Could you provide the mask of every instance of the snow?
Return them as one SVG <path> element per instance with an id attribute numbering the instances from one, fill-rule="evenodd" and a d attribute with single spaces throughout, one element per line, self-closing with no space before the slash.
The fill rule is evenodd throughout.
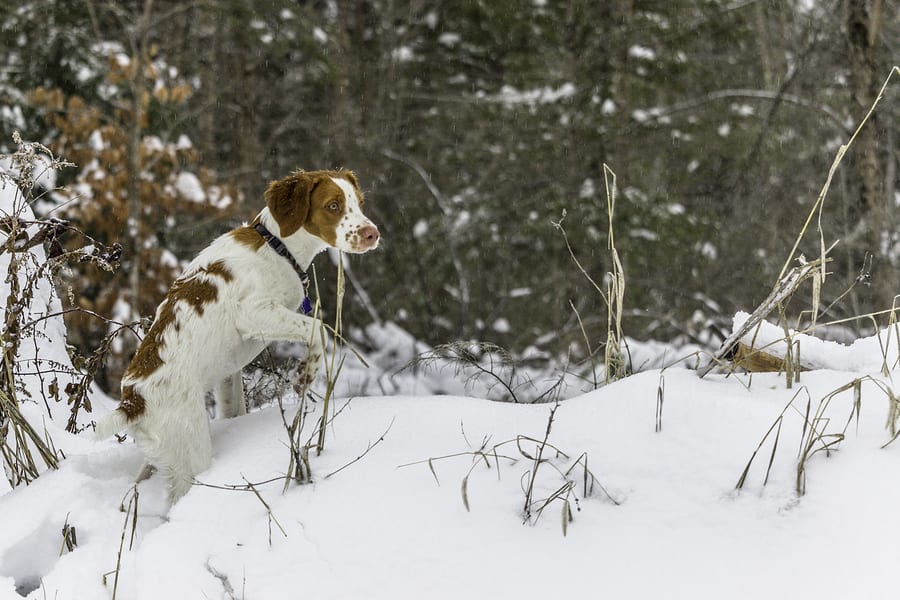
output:
<path id="1" fill-rule="evenodd" d="M 203 203 L 207 200 L 202 184 L 197 176 L 191 172 L 183 171 L 177 174 L 175 181 L 175 187 L 180 197 L 190 202 L 199 203 Z"/>
<path id="2" fill-rule="evenodd" d="M 579 198 L 585 199 L 593 197 L 596 193 L 596 187 L 592 178 L 586 178 L 582 183 L 579 193 Z"/>
<path id="3" fill-rule="evenodd" d="M 540 441 L 547 427 L 551 405 L 517 405 L 463 397 L 374 397 L 353 399 L 334 420 L 322 456 L 312 457 L 313 483 L 281 491 L 281 482 L 261 483 L 284 472 L 287 463 L 286 436 L 277 407 L 266 408 L 242 418 L 213 423 L 215 464 L 198 478 L 205 484 L 228 487 L 253 482 L 276 522 L 269 523 L 266 508 L 253 492 L 197 486 L 171 510 L 165 505 L 162 483 L 156 476 L 141 484 L 134 547 L 128 550 L 129 524 L 119 575 L 118 598 L 208 597 L 213 598 L 459 598 L 532 598 L 580 596 L 599 590 L 614 598 L 892 597 L 893 569 L 900 554 L 889 533 L 900 527 L 898 478 L 884 476 L 898 468 L 900 447 L 884 447 L 886 398 L 874 385 L 864 384 L 862 418 L 838 452 L 811 460 L 807 496 L 794 494 L 795 452 L 803 428 L 800 413 L 788 412 L 768 485 L 762 486 L 770 445 L 753 465 L 743 492 L 733 488 L 759 441 L 794 393 L 775 375 L 755 376 L 753 382 L 716 374 L 701 381 L 692 370 L 674 369 L 643 373 L 560 404 L 552 424 L 549 442 L 569 455 L 539 466 L 535 498 L 544 498 L 567 481 L 561 474 L 586 453 L 589 469 L 609 493 L 583 494 L 582 470 L 571 474 L 579 504 L 563 536 L 561 500 L 553 502 L 533 524 L 523 524 L 523 482 L 534 465 L 509 442 L 497 451 L 518 461 L 490 458 L 491 467 L 471 455 L 438 459 L 526 436 Z M 102 575 L 115 570 L 125 515 L 118 510 L 142 459 L 133 444 L 101 443 L 53 432 L 69 457 L 59 470 L 0 498 L 0 598 L 17 598 L 15 587 L 34 588 L 28 598 L 110 598 L 113 577 Z M 848 374 L 825 371 L 804 376 L 803 385 L 815 400 L 848 381 Z M 66 521 L 77 529 L 78 548 L 59 556 L 61 526 Z M 839 421 L 851 413 L 851 394 L 845 393 L 830 406 Z M 659 382 L 665 387 L 661 433 L 654 431 Z M 536 441 L 522 441 L 523 452 L 534 455 Z M 460 485 L 467 473 L 467 512 Z"/>
<path id="4" fill-rule="evenodd" d="M 429 232 L 429 227 L 428 223 L 423 219 L 419 219 L 415 224 L 413 228 L 413 235 L 416 239 L 420 239 L 424 237 Z"/>
<path id="5" fill-rule="evenodd" d="M 508 106 L 519 105 L 523 105 L 552 104 L 573 97 L 577 90 L 574 83 L 567 82 L 554 89 L 550 86 L 522 91 L 510 85 L 504 85 L 498 94 L 491 99 L 494 101 L 500 102 Z"/>
<path id="6" fill-rule="evenodd" d="M 412 61 L 416 60 L 416 56 L 412 48 L 408 46 L 402 46 L 395 48 L 392 52 L 392 58 L 397 62 L 403 63 Z"/>
<path id="7" fill-rule="evenodd" d="M 659 237 L 658 233 L 645 228 L 634 228 L 629 231 L 629 235 L 637 239 L 642 239 L 648 241 L 658 241 Z"/>
<path id="8" fill-rule="evenodd" d="M 707 242 L 698 243 L 696 246 L 696 251 L 702 256 L 712 261 L 716 260 L 718 257 L 718 251 L 715 245 L 707 241 Z"/>
<path id="9" fill-rule="evenodd" d="M 162 139 L 157 136 L 146 136 L 143 141 L 144 150 L 148 153 L 160 153 L 165 151 L 166 147 Z"/>
<path id="10" fill-rule="evenodd" d="M 446 32 L 439 35 L 438 38 L 439 43 L 443 45 L 448 47 L 452 47 L 456 45 L 460 41 L 461 37 L 458 33 Z"/>
<path id="11" fill-rule="evenodd" d="M 512 329 L 512 327 L 508 320 L 504 318 L 499 318 L 494 321 L 492 325 L 493 330 L 499 333 L 509 333 Z"/>
<path id="12" fill-rule="evenodd" d="M 836 341 L 824 340 L 789 329 L 793 344 L 799 344 L 802 364 L 818 369 L 829 369 L 864 373 L 888 371 L 897 367 L 900 350 L 900 328 L 896 326 L 882 330 L 875 335 L 853 341 L 851 344 L 842 344 Z M 783 358 L 787 352 L 784 329 L 765 322 L 745 336 L 742 340 L 747 345 Z M 738 330 L 747 320 L 750 315 L 744 312 L 738 312 L 733 319 L 734 331 Z"/>
<path id="13" fill-rule="evenodd" d="M 102 134 L 99 130 L 95 130 L 89 137 L 88 141 L 88 145 L 93 152 L 98 152 L 102 151 L 105 147 L 105 142 L 103 138 Z"/>
<path id="14" fill-rule="evenodd" d="M 652 49 L 644 46 L 634 45 L 629 48 L 628 55 L 633 58 L 650 61 L 656 60 L 656 52 Z"/>
<path id="15" fill-rule="evenodd" d="M 24 115 L 19 105 L 14 106 L 0 105 L 0 119 L 7 124 L 7 130 L 23 130 L 26 125 Z M 15 93 L 11 90 L 5 90 L 11 95 Z"/>
<path id="16" fill-rule="evenodd" d="M 46 262 L 46 254 L 42 246 L 33 246 L 20 263 L 20 269 L 15 271 L 21 291 L 19 297 L 24 297 L 31 290 L 32 300 L 24 310 L 19 321 L 23 328 L 16 356 L 16 370 L 25 374 L 18 378 L 23 396 L 34 401 L 51 396 L 51 387 L 55 380 L 60 390 L 77 381 L 65 344 L 65 328 L 61 315 L 62 305 L 45 270 L 38 269 Z M 0 217 L 12 216 L 25 221 L 32 221 L 36 218 L 30 206 L 25 203 L 15 184 L 4 176 L 0 176 Z M 55 187 L 56 173 L 50 166 L 47 157 L 36 155 L 34 176 L 35 184 L 50 188 Z M 9 276 L 11 253 L 5 251 L 0 254 L 0 272 L 3 282 L 0 286 L 0 294 L 4 300 L 0 313 L 4 314 L 9 290 Z M 16 175 L 16 171 L 8 161 L 0 164 L 0 173 Z M 57 416 L 65 423 L 68 411 L 63 407 L 56 407 Z M 33 225 L 26 230 L 29 236 L 35 235 L 39 229 Z M 7 244 L 7 236 L 0 232 L 0 246 Z M 4 489 L 5 480 L 0 480 L 0 490 Z"/>

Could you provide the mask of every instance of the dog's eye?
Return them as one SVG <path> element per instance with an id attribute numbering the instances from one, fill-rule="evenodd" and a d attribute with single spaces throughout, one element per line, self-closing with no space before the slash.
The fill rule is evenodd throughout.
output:
<path id="1" fill-rule="evenodd" d="M 340 206 L 338 202 L 331 202 L 327 207 L 329 210 L 337 212 L 340 208 Z"/>

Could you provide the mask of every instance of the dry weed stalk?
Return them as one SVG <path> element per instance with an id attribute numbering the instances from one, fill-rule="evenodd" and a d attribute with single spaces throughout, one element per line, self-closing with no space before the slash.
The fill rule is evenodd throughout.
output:
<path id="1" fill-rule="evenodd" d="M 557 400 L 551 408 L 543 438 L 539 439 L 523 435 L 492 445 L 487 435 L 476 449 L 435 457 L 400 465 L 400 468 L 423 464 L 427 465 L 436 482 L 441 485 L 435 469 L 435 462 L 461 457 L 470 457 L 472 462 L 462 480 L 460 490 L 462 502 L 467 511 L 471 510 L 468 491 L 469 477 L 479 464 L 488 469 L 496 468 L 498 480 L 501 476 L 501 463 L 515 465 L 524 460 L 529 467 L 520 475 L 524 497 L 521 513 L 524 523 L 534 524 L 548 507 L 558 500 L 561 504 L 562 530 L 564 536 L 573 517 L 572 504 L 580 511 L 579 498 L 577 493 L 578 481 L 575 475 L 579 474 L 582 482 L 582 498 L 594 495 L 596 487 L 610 501 L 616 505 L 621 504 L 606 489 L 589 468 L 587 453 L 583 453 L 573 461 L 569 455 L 549 441 L 550 435 L 559 401 Z M 536 498 L 536 492 L 539 485 L 544 486 L 553 481 L 553 476 L 543 476 L 549 468 L 561 480 L 546 497 Z M 566 468 L 556 463 L 560 461 L 572 461 Z M 515 452 L 510 453 L 505 449 L 515 446 Z"/>
<path id="2" fill-rule="evenodd" d="M 665 390 L 665 381 L 663 372 L 661 370 L 660 374 L 657 395 L 655 419 L 655 432 L 659 434 L 662 430 L 662 421 Z"/>
<path id="3" fill-rule="evenodd" d="M 284 407 L 279 395 L 279 404 L 283 421 L 288 434 L 290 454 L 289 466 L 285 480 L 284 491 L 288 490 L 291 480 L 300 483 L 309 483 L 312 479 L 309 452 L 314 448 L 317 455 L 324 451 L 327 428 L 349 403 L 349 401 L 337 410 L 332 410 L 335 388 L 343 367 L 345 358 L 345 345 L 357 356 L 362 364 L 367 366 L 365 361 L 347 342 L 342 334 L 343 314 L 342 310 L 345 291 L 345 273 L 343 265 L 343 254 L 338 252 L 338 265 L 335 322 L 333 329 L 325 326 L 322 320 L 319 289 L 316 284 L 316 301 L 312 315 L 318 324 L 311 335 L 320 337 L 321 347 L 325 349 L 328 332 L 332 334 L 333 341 L 330 354 L 324 357 L 326 386 L 322 401 L 322 412 L 309 439 L 304 442 L 302 438 L 307 416 L 310 412 L 307 403 L 310 393 L 309 386 L 313 383 L 304 378 L 301 385 L 295 388 L 299 398 L 298 409 L 290 425 L 286 421 Z M 318 281 L 313 270 L 313 281 Z"/>
<path id="4" fill-rule="evenodd" d="M 325 361 L 326 383 L 326 388 L 323 400 L 322 414 L 319 421 L 316 445 L 316 452 L 319 456 L 324 451 L 329 410 L 335 387 L 344 363 L 343 341 L 343 302 L 345 294 L 345 278 L 343 253 L 338 250 L 335 318 L 333 336 L 332 351 Z M 323 326 L 320 330 L 321 340 L 321 347 L 325 349 L 326 333 Z"/>
<path id="5" fill-rule="evenodd" d="M 394 423 L 394 419 L 393 417 L 386 430 L 377 438 L 375 442 L 369 442 L 365 451 L 364 451 L 354 459 L 337 469 L 325 475 L 324 478 L 325 479 L 337 474 L 363 459 L 370 452 L 378 445 L 383 442 L 390 431 Z"/>
<path id="6" fill-rule="evenodd" d="M 611 269 L 607 274 L 608 280 L 605 291 L 590 275 L 576 256 L 562 224 L 568 213 L 564 208 L 559 221 L 552 224 L 560 231 L 570 256 L 577 268 L 600 295 L 607 307 L 607 325 L 606 340 L 604 344 L 604 364 L 605 368 L 604 383 L 608 384 L 627 375 L 627 362 L 623 352 L 622 317 L 624 308 L 625 272 L 615 245 L 614 230 L 614 220 L 617 191 L 616 175 L 608 165 L 604 164 L 604 179 L 607 202 L 608 232 L 607 248 L 610 253 Z M 593 354 L 588 343 L 587 348 L 593 361 Z M 580 325 L 581 318 L 576 311 Z"/>
<path id="7" fill-rule="evenodd" d="M 884 445 L 886 446 L 894 442 L 900 434 L 900 427 L 897 426 L 900 424 L 900 396 L 894 393 L 892 389 L 888 388 L 884 390 L 889 400 L 889 408 L 886 425 L 892 438 Z"/>
<path id="8" fill-rule="evenodd" d="M 795 490 L 798 496 L 803 496 L 806 492 L 806 467 L 809 459 L 820 452 L 824 452 L 827 457 L 846 437 L 846 432 L 855 415 L 858 424 L 861 406 L 861 385 L 864 378 L 858 378 L 834 390 L 821 399 L 811 419 L 809 415 L 811 403 L 807 403 L 799 457 L 796 470 L 796 483 Z M 849 390 L 853 390 L 853 403 L 851 412 L 844 426 L 840 431 L 828 432 L 827 429 L 831 422 L 831 418 L 825 415 L 833 397 Z"/>
<path id="9" fill-rule="evenodd" d="M 613 224 L 614 220 L 617 187 L 615 174 L 609 166 L 604 163 L 604 179 L 607 202 L 608 228 L 608 250 L 610 251 L 612 268 L 608 274 L 609 278 L 607 285 L 607 338 L 605 346 L 605 363 L 606 369 L 605 380 L 606 384 L 626 376 L 626 362 L 622 349 L 623 342 L 621 321 L 624 308 L 625 277 L 624 270 L 615 245 Z"/>
<path id="10" fill-rule="evenodd" d="M 514 403 L 531 402 L 539 402 L 546 396 L 547 390 L 533 399 L 522 398 L 519 392 L 523 386 L 533 385 L 531 380 L 517 381 L 518 372 L 514 358 L 507 350 L 493 343 L 482 342 L 457 341 L 440 345 L 414 358 L 404 369 L 415 367 L 428 368 L 446 363 L 453 365 L 455 377 L 468 372 L 465 384 L 488 379 L 487 393 L 491 394 L 497 386 L 502 390 L 503 400 Z"/>
<path id="11" fill-rule="evenodd" d="M 252 483 L 242 475 L 242 479 L 244 480 L 247 487 L 255 496 L 258 499 L 265 509 L 267 514 L 268 530 L 268 544 L 270 548 L 272 545 L 272 523 L 274 522 L 284 537 L 288 537 L 284 529 L 275 516 L 269 504 L 264 499 L 258 490 L 256 485 Z"/>
<path id="12" fill-rule="evenodd" d="M 40 153 L 50 157 L 51 164 L 61 164 L 43 145 L 24 143 L 18 133 L 13 136 L 19 150 L 8 158 L 19 169 L 16 179 L 0 170 L 0 186 L 15 185 L 15 194 L 11 213 L 3 215 L 1 230 L 5 238 L 0 254 L 7 253 L 11 256 L 4 279 L 9 287 L 0 337 L 3 345 L 0 368 L 0 454 L 8 481 L 13 488 L 22 483 L 28 484 L 39 476 L 40 469 L 35 461 L 31 448 L 36 450 L 47 468 L 55 469 L 58 465 L 57 455 L 20 412 L 18 394 L 22 389 L 15 372 L 18 355 L 23 337 L 22 322 L 32 301 L 37 279 L 33 273 L 33 255 L 28 251 L 43 240 L 36 242 L 27 232 L 25 222 L 19 217 L 34 199 L 35 172 Z"/>
<path id="13" fill-rule="evenodd" d="M 781 277 L 778 283 L 763 302 L 757 307 L 740 328 L 733 332 L 722 344 L 709 363 L 697 372 L 702 378 L 718 365 L 725 364 L 731 358 L 742 339 L 752 331 L 757 331 L 764 320 L 773 312 L 781 309 L 785 301 L 792 296 L 803 282 L 813 277 L 822 262 L 829 259 L 821 258 L 815 261 L 808 262 L 801 257 L 800 264 Z"/>
<path id="14" fill-rule="evenodd" d="M 800 244 L 813 218 L 817 217 L 817 231 L 819 235 L 820 257 L 819 274 L 816 287 L 814 287 L 814 298 L 817 298 L 817 291 L 824 282 L 826 277 L 825 260 L 828 251 L 825 245 L 822 218 L 825 198 L 830 188 L 834 176 L 845 155 L 855 141 L 860 132 L 870 119 L 876 108 L 881 101 L 892 77 L 896 74 L 900 74 L 900 67 L 894 66 L 886 78 L 877 96 L 864 117 L 857 126 L 847 143 L 840 146 L 827 175 L 826 180 L 797 238 L 777 279 L 781 280 L 796 255 Z M 816 320 L 816 314 L 818 303 L 813 305 L 813 324 Z"/>
<path id="15" fill-rule="evenodd" d="M 814 409 L 812 399 L 805 387 L 798 390 L 784 407 L 754 450 L 737 483 L 736 489 L 742 489 L 746 483 L 752 465 L 769 437 L 773 436 L 772 444 L 763 485 L 767 485 L 775 458 L 786 412 L 791 409 L 802 417 L 801 439 L 796 464 L 795 491 L 798 496 L 805 495 L 807 488 L 807 467 L 811 458 L 820 453 L 831 454 L 846 438 L 847 430 L 855 419 L 858 425 L 862 403 L 862 385 L 866 382 L 871 382 L 886 395 L 889 405 L 888 425 L 891 429 L 892 437 L 884 446 L 894 441 L 898 435 L 895 422 L 900 413 L 900 402 L 890 386 L 883 382 L 870 376 L 864 376 L 853 380 L 833 390 L 821 398 Z M 833 399 L 848 391 L 852 392 L 852 401 L 850 413 L 841 428 L 837 430 L 829 430 L 833 418 L 828 413 Z M 795 403 L 802 393 L 806 395 L 805 408 L 801 410 Z"/>
<path id="16" fill-rule="evenodd" d="M 129 525 L 131 526 L 131 533 L 128 550 L 132 551 L 136 532 L 138 513 L 139 490 L 136 482 L 131 489 L 125 495 L 120 505 L 120 511 L 125 513 L 124 521 L 121 533 L 115 569 L 104 574 L 102 578 L 103 584 L 107 586 L 107 580 L 109 575 L 114 574 L 114 578 L 112 594 L 112 600 L 116 599 L 121 568 L 121 564 L 125 541 Z"/>
<path id="17" fill-rule="evenodd" d="M 586 330 L 580 314 L 570 298 L 569 303 L 570 307 L 575 315 L 583 338 L 584 339 L 590 364 L 590 375 L 593 385 L 593 389 L 597 389 L 599 386 L 597 379 L 595 356 L 595 350 L 592 349 L 592 345 L 588 334 Z"/>
<path id="18" fill-rule="evenodd" d="M 528 481 L 524 490 L 525 496 L 524 500 L 523 513 L 526 521 L 530 522 L 532 519 L 534 488 L 540 466 L 543 462 L 543 453 L 547 447 L 556 412 L 560 406 L 558 400 L 551 408 L 546 427 L 544 436 L 542 441 L 536 445 L 536 451 L 532 460 L 532 468 L 525 475 Z M 539 514 L 549 501 L 536 512 Z M 528 455 L 523 451 L 519 445 L 520 454 Z M 566 486 L 570 483 L 566 481 Z"/>
<path id="19" fill-rule="evenodd" d="M 39 286 L 47 285 L 62 267 L 72 262 L 89 262 L 106 271 L 114 271 L 122 251 L 119 245 L 107 247 L 62 220 L 33 218 L 29 207 L 41 198 L 35 195 L 37 183 L 44 174 L 38 169 L 59 170 L 73 165 L 58 157 L 41 144 L 24 141 L 16 132 L 12 137 L 18 149 L 12 154 L 3 156 L 8 162 L 8 170 L 0 169 L 0 188 L 13 187 L 12 207 L 5 207 L 0 217 L 0 254 L 9 261 L 4 278 L 8 287 L 0 330 L 0 340 L 3 344 L 0 369 L 0 453 L 7 478 L 13 486 L 33 481 L 42 470 L 35 458 L 39 455 L 46 468 L 56 468 L 61 453 L 57 452 L 46 429 L 42 437 L 20 412 L 21 402 L 38 400 L 34 395 L 37 387 L 47 414 L 52 415 L 51 402 L 66 400 L 70 406 L 66 431 L 76 432 L 79 412 L 83 409 L 90 412 L 90 387 L 109 349 L 112 339 L 127 326 L 121 325 L 107 337 L 89 358 L 73 357 L 74 367 L 40 357 L 41 343 L 47 336 L 39 326 L 48 320 L 61 318 L 64 313 L 78 311 L 100 319 L 104 317 L 77 307 L 49 314 L 45 307 L 36 307 Z M 84 247 L 69 251 L 63 250 L 61 238 L 71 233 L 87 242 Z M 34 250 L 46 246 L 46 259 Z M 74 305 L 74 293 L 69 289 L 68 298 Z M 32 378 L 38 385 L 28 385 L 25 378 Z M 27 339 L 30 347 L 22 346 Z M 34 351 L 33 358 L 25 354 Z"/>
<path id="20" fill-rule="evenodd" d="M 894 66 L 886 78 L 877 96 L 847 142 L 840 146 L 830 167 L 824 183 L 786 259 L 771 293 L 739 330 L 727 338 L 708 365 L 698 373 L 702 377 L 719 364 L 731 358 L 735 348 L 742 338 L 753 329 L 757 331 L 764 319 L 777 309 L 782 325 L 787 328 L 785 305 L 802 282 L 812 279 L 812 307 L 810 311 L 810 325 L 802 333 L 807 333 L 819 327 L 819 317 L 830 309 L 833 304 L 820 313 L 821 290 L 827 278 L 827 264 L 830 260 L 828 255 L 838 242 L 826 246 L 822 222 L 825 201 L 837 169 L 880 103 L 893 76 L 900 73 L 900 67 Z M 819 258 L 810 262 L 797 252 L 814 218 L 817 223 Z M 791 334 L 786 331 L 785 342 L 789 347 L 784 361 L 788 388 L 799 373 L 799 358 L 795 353 Z M 832 322 L 838 323 L 885 313 L 895 314 L 896 300 L 892 309 Z M 790 268 L 796 260 L 801 266 Z M 848 294 L 847 290 L 837 300 Z"/>
<path id="21" fill-rule="evenodd" d="M 60 557 L 67 551 L 72 553 L 78 544 L 75 525 L 69 525 L 69 514 L 67 513 L 65 521 L 61 531 L 62 541 L 59 553 Z"/>
<path id="22" fill-rule="evenodd" d="M 289 461 L 287 473 L 284 479 L 284 493 L 289 488 L 291 481 L 301 484 L 311 483 L 312 479 L 311 468 L 309 458 L 309 444 L 302 443 L 301 438 L 310 409 L 308 409 L 306 387 L 305 385 L 298 393 L 299 402 L 296 413 L 289 425 L 286 418 L 286 412 L 281 395 L 278 396 L 278 404 L 283 423 L 288 435 L 289 451 Z"/>
<path id="23" fill-rule="evenodd" d="M 33 447 L 46 467 L 54 469 L 58 468 L 58 458 L 50 443 L 41 437 L 21 413 L 15 396 L 11 396 L 0 388 L 0 451 L 6 476 L 11 486 L 15 487 L 23 483 L 27 485 L 38 477 L 41 471 L 34 457 Z M 11 374 L 3 377 L 4 383 L 11 380 Z M 14 386 L 8 389 L 14 393 Z"/>
<path id="24" fill-rule="evenodd" d="M 751 467 L 754 462 L 757 455 L 762 448 L 766 441 L 773 432 L 775 433 L 763 485 L 767 485 L 777 450 L 785 414 L 789 408 L 797 409 L 793 404 L 802 391 L 807 394 L 808 404 L 810 401 L 808 391 L 805 387 L 797 391 L 788 403 L 787 403 L 761 440 L 751 456 L 736 485 L 736 489 L 740 490 L 744 487 Z"/>
<path id="25" fill-rule="evenodd" d="M 289 463 L 283 491 L 287 491 L 291 481 L 301 484 L 309 483 L 313 480 L 309 458 L 309 451 L 312 445 L 311 441 L 303 442 L 302 438 L 307 416 L 311 412 L 308 408 L 309 388 L 313 382 L 305 376 L 305 369 L 301 369 L 298 373 L 302 383 L 294 388 L 300 401 L 291 424 L 287 425 L 283 403 L 280 394 L 278 401 L 283 421 L 288 434 L 289 448 Z M 314 327 L 311 336 L 320 336 L 323 349 L 325 334 L 322 325 L 321 308 L 317 283 L 316 286 L 316 300 L 313 311 L 312 317 L 320 327 Z M 327 405 L 323 411 L 322 420 L 327 414 Z M 306 347 L 313 348 L 312 338 Z M 314 270 L 313 281 L 318 282 Z"/>
<path id="26" fill-rule="evenodd" d="M 900 322 L 898 322 L 898 316 L 900 295 L 893 297 L 892 307 L 888 312 L 888 324 L 886 328 L 887 334 L 886 339 L 882 339 L 881 332 L 874 317 L 870 315 L 877 333 L 877 337 L 883 358 L 882 365 L 882 374 L 888 377 L 893 369 L 900 367 Z M 893 336 L 893 344 L 896 348 L 896 357 L 892 363 L 889 358 L 892 341 Z"/>

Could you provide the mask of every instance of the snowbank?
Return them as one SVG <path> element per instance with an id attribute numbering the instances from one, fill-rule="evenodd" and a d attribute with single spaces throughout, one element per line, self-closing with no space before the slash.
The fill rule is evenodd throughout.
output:
<path id="1" fill-rule="evenodd" d="M 862 418 L 839 452 L 810 461 L 808 495 L 795 495 L 795 453 L 803 428 L 799 412 L 787 413 L 768 485 L 763 485 L 768 454 L 752 466 L 743 492 L 734 487 L 758 442 L 793 395 L 776 375 L 756 375 L 749 389 L 735 377 L 711 376 L 700 381 L 694 372 L 674 369 L 641 374 L 559 405 L 548 440 L 568 457 L 547 451 L 536 478 L 535 499 L 547 498 L 569 479 L 575 484 L 570 497 L 574 518 L 562 535 L 562 501 L 553 501 L 534 524 L 523 524 L 524 484 L 532 470 L 536 441 L 502 445 L 521 436 L 543 440 L 552 406 L 499 403 L 464 397 L 387 397 L 353 399 L 330 427 L 325 453 L 312 459 L 313 483 L 281 492 L 282 482 L 262 483 L 283 473 L 287 463 L 284 427 L 275 407 L 213 425 L 215 464 L 198 479 L 214 487 L 197 486 L 170 511 L 158 477 L 141 484 L 134 546 L 129 551 L 130 521 L 118 508 L 141 461 L 133 444 L 83 443 L 76 435 L 62 441 L 69 457 L 59 470 L 0 499 L 0 598 L 32 598 L 109 599 L 125 524 L 117 598 L 188 598 L 517 598 L 580 597 L 600 594 L 621 598 L 893 597 L 894 568 L 900 553 L 889 533 L 900 527 L 900 479 L 888 475 L 900 468 L 900 445 L 884 448 L 886 397 L 873 385 L 864 383 Z M 820 398 L 847 381 L 846 373 L 803 374 L 810 398 Z M 583 469 L 561 475 L 581 458 L 609 494 L 583 492 Z M 78 547 L 59 556 L 63 523 L 76 527 Z M 830 407 L 841 420 L 851 411 L 852 394 L 838 396 Z M 439 459 L 500 444 L 497 457 L 486 461 L 470 454 Z M 660 379 L 665 387 L 661 433 L 654 430 Z M 251 491 L 233 490 L 252 481 L 265 504 Z M 467 512 L 460 487 L 466 474 Z"/>
<path id="2" fill-rule="evenodd" d="M 396 395 L 446 395 L 469 396 L 500 401 L 538 402 L 572 398 L 592 391 L 604 383 L 604 368 L 601 358 L 579 364 L 565 364 L 543 355 L 536 350 L 524 352 L 521 356 L 509 356 L 500 348 L 473 342 L 456 344 L 451 348 L 433 348 L 419 341 L 395 323 L 386 322 L 351 331 L 350 338 L 356 347 L 354 353 L 348 352 L 336 388 L 337 395 L 348 397 Z M 679 346 L 651 341 L 642 341 L 626 338 L 623 351 L 634 373 L 674 366 L 695 368 L 702 348 L 692 345 Z M 477 366 L 459 358 L 460 351 L 453 351 L 454 347 L 470 352 Z"/>
<path id="3" fill-rule="evenodd" d="M 66 334 L 61 303 L 55 291 L 47 263 L 47 257 L 41 243 L 28 248 L 29 243 L 41 230 L 30 207 L 12 179 L 18 176 L 15 165 L 5 158 L 0 164 L 0 219 L 6 220 L 0 231 L 0 312 L 5 344 L 16 340 L 14 363 L 11 367 L 12 377 L 16 383 L 14 400 L 22 405 L 32 427 L 39 434 L 47 431 L 46 424 L 55 420 L 64 427 L 70 414 L 69 407 L 63 402 L 67 397 L 67 391 L 81 382 L 81 374 L 74 369 L 66 348 Z M 32 445 L 20 439 L 21 431 L 4 420 L 0 425 L 0 433 L 6 442 L 5 449 L 12 453 L 21 453 L 27 444 L 32 455 L 37 456 Z M 55 184 L 55 174 L 43 157 L 37 155 L 34 176 L 36 185 L 51 187 Z M 10 465 L 22 463 L 17 459 L 8 458 L 2 462 L 5 477 L 0 478 L 0 494 L 10 489 L 10 482 L 18 479 Z M 10 232 L 16 232 L 15 253 L 6 248 Z M 47 465 L 36 458 L 34 467 L 37 472 Z M 11 319 L 7 313 L 11 308 L 15 317 Z"/>
<path id="4" fill-rule="evenodd" d="M 900 328 L 894 326 L 882 329 L 874 335 L 845 344 L 821 339 L 789 329 L 788 333 L 793 344 L 799 344 L 801 360 L 804 366 L 815 369 L 829 369 L 854 372 L 878 372 L 897 368 L 900 349 Z M 748 346 L 762 350 L 771 355 L 783 358 L 787 352 L 786 335 L 785 330 L 771 323 L 763 322 L 758 329 L 746 334 L 741 341 Z M 738 312 L 733 319 L 735 332 L 746 322 L 750 315 L 744 312 Z"/>
<path id="5" fill-rule="evenodd" d="M 49 274 L 42 266 L 47 262 L 46 252 L 41 245 L 35 245 L 26 253 L 15 254 L 21 260 L 15 272 L 18 287 L 25 294 L 31 290 L 31 300 L 24 309 L 20 321 L 25 326 L 16 359 L 18 372 L 22 373 L 21 382 L 25 395 L 34 399 L 50 397 L 49 388 L 56 373 L 41 375 L 45 371 L 73 372 L 71 361 L 66 351 L 66 333 L 61 313 L 62 307 Z M 36 218 L 30 206 L 24 202 L 21 194 L 13 182 L 0 175 L 0 218 L 14 217 L 26 222 L 33 222 Z M 0 312 L 5 318 L 6 302 L 10 290 L 8 276 L 13 253 L 3 251 L 0 255 L 0 297 Z M 52 186 L 56 176 L 46 167 L 39 170 L 36 184 Z M 39 232 L 39 227 L 33 224 L 24 230 L 29 239 Z M 6 162 L 0 164 L 0 172 L 9 173 L 10 165 Z M 7 243 L 7 235 L 0 229 L 0 246 Z M 72 379 L 58 383 L 61 389 Z"/>

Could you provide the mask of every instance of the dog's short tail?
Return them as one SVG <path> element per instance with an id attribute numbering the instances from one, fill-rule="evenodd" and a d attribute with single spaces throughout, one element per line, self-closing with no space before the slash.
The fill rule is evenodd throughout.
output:
<path id="1" fill-rule="evenodd" d="M 99 440 L 107 438 L 118 432 L 125 430 L 128 424 L 128 419 L 124 411 L 117 409 L 111 412 L 102 418 L 97 423 L 95 427 L 95 438 Z"/>

